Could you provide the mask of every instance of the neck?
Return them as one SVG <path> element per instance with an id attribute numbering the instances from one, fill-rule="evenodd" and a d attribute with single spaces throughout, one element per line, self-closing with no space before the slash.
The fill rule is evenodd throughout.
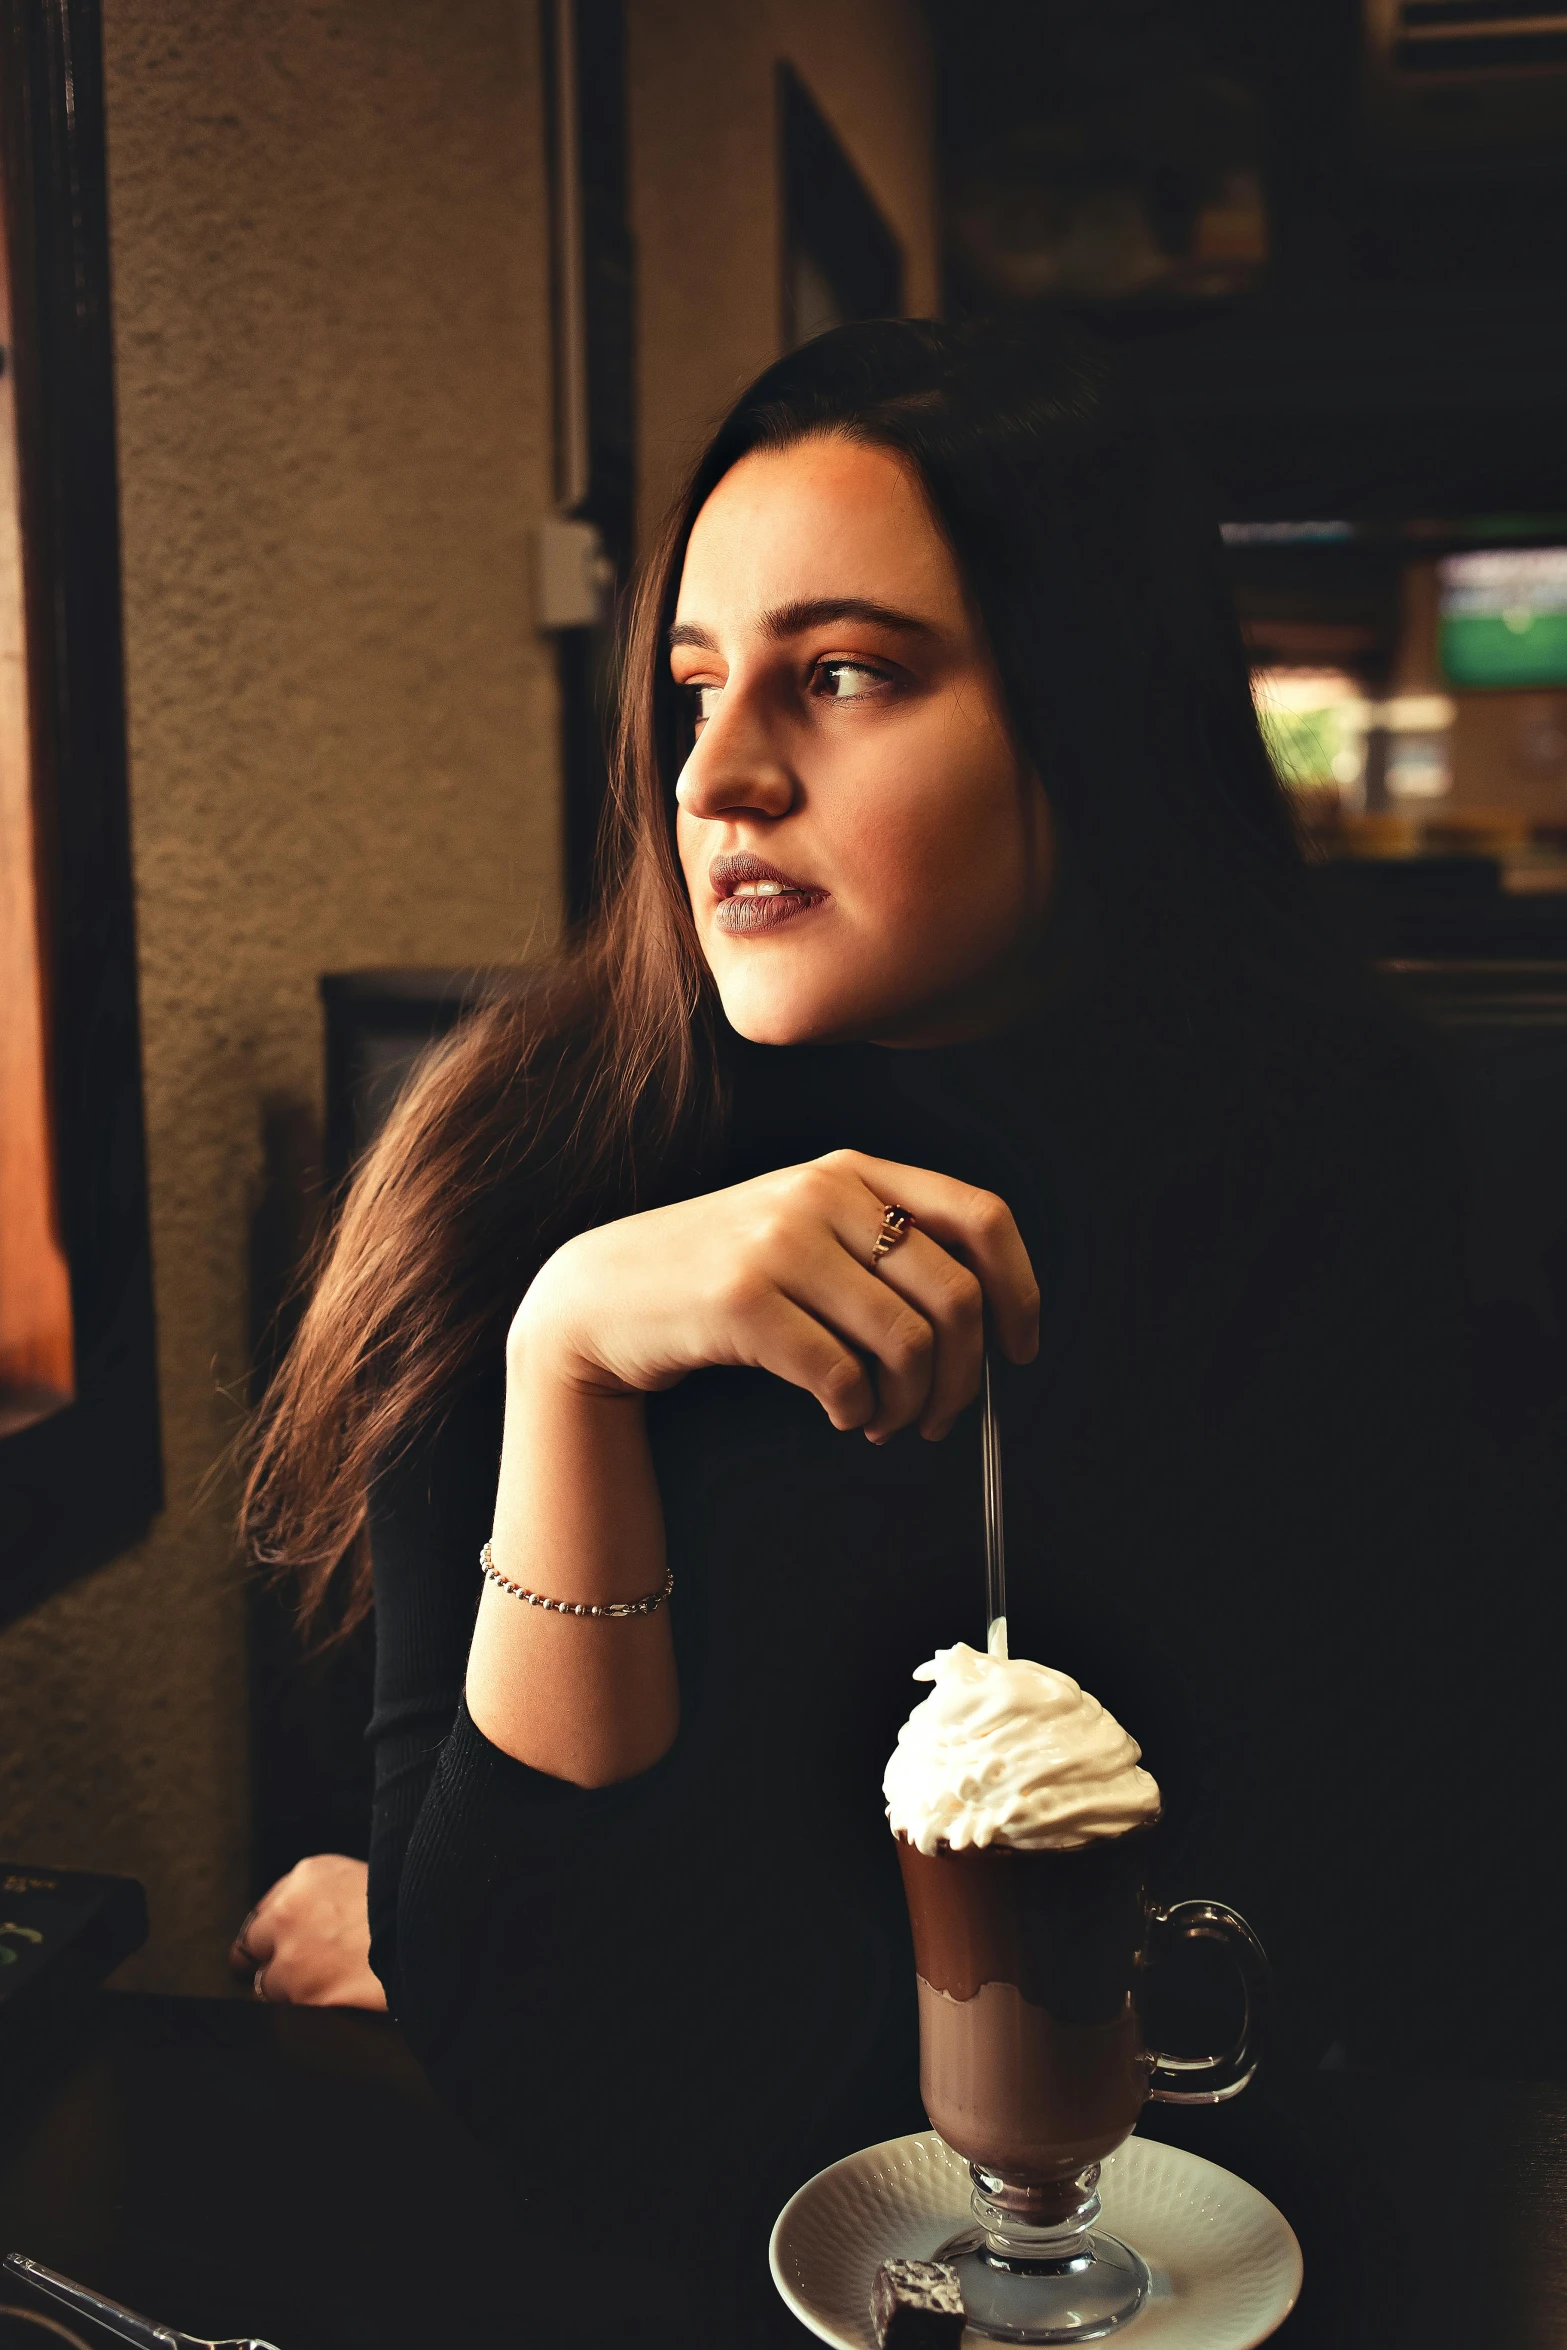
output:
<path id="1" fill-rule="evenodd" d="M 939 1049 L 1005 1034 L 1043 1013 L 1062 993 L 1063 973 L 1050 962 L 1037 954 L 1019 958 L 1006 969 L 991 973 L 970 988 L 876 1026 L 863 1040 L 891 1050 Z"/>

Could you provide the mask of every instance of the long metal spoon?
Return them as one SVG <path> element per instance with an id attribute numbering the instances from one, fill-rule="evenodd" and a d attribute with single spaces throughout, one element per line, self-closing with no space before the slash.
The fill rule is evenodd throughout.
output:
<path id="1" fill-rule="evenodd" d="M 994 1401 L 989 1346 L 984 1351 L 982 1395 L 982 1479 L 985 1533 L 987 1653 L 1004 1661 L 1008 1656 L 1003 1493 L 999 1433 Z"/>
<path id="2" fill-rule="evenodd" d="M 274 2346 L 248 2335 L 217 2340 L 189 2335 L 144 2317 L 17 2252 L 6 2255 L 4 2268 L 79 2314 L 93 2320 L 140 2350 L 276 2350 Z"/>

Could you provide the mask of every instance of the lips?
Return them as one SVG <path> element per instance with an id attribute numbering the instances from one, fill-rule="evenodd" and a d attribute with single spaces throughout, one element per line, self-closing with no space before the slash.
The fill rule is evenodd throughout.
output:
<path id="1" fill-rule="evenodd" d="M 709 869 L 709 883 L 719 901 L 714 917 L 715 925 L 732 935 L 773 929 L 823 904 L 830 893 L 795 878 L 751 852 L 740 852 L 714 858 Z"/>

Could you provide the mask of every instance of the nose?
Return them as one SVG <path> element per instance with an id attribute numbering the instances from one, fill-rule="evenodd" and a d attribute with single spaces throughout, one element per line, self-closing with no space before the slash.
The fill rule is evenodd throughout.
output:
<path id="1" fill-rule="evenodd" d="M 720 709 L 706 722 L 679 777 L 675 793 L 683 813 L 709 821 L 748 813 L 776 817 L 786 814 L 795 802 L 796 784 L 792 771 L 773 740 L 760 710 L 731 684 L 724 693 Z"/>

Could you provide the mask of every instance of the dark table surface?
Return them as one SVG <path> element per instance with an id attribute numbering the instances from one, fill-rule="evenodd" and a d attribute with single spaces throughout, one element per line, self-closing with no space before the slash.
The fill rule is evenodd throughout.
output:
<path id="1" fill-rule="evenodd" d="M 607 2224 L 591 2308 L 561 2300 L 548 2218 L 437 2104 L 393 2025 L 368 2014 L 104 1993 L 62 2063 L 0 2114 L 0 2248 L 21 2250 L 162 2320 L 199 2334 L 255 2333 L 287 2350 L 400 2350 L 481 2342 L 527 2350 L 646 2350 L 621 2235 Z M 1250 2179 L 1285 2210 L 1303 2243 L 1306 2282 L 1298 2309 L 1274 2337 L 1281 2350 L 1558 2350 L 1567 2343 L 1567 2086 L 1339 2072 L 1260 2082 L 1232 2106 L 1210 2111 L 1149 2108 L 1142 2131 L 1204 2154 Z M 719 2350 L 695 2292 L 680 2350 Z M 15 2327 L 17 2343 L 48 2336 Z"/>

